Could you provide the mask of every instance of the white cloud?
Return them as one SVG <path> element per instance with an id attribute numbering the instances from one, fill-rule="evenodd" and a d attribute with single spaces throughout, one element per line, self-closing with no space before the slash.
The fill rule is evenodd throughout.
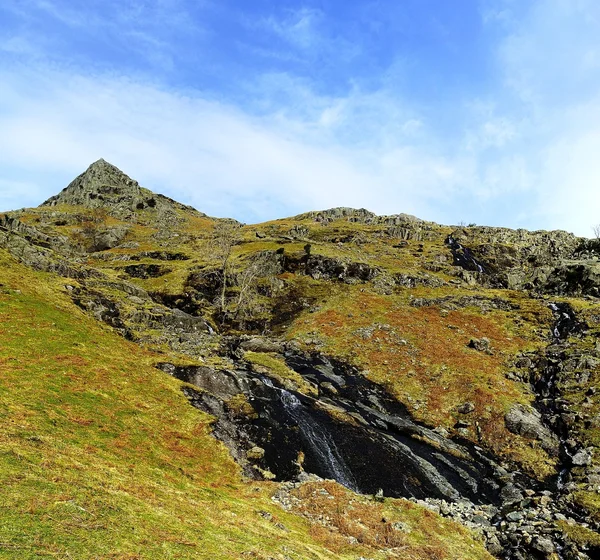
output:
<path id="1" fill-rule="evenodd" d="M 296 47 L 303 49 L 308 49 L 314 47 L 316 43 L 320 42 L 320 36 L 316 28 L 323 15 L 321 11 L 316 9 L 304 7 L 296 10 L 289 10 L 284 18 L 279 18 L 272 16 L 262 19 L 258 24 Z"/>
<path id="2" fill-rule="evenodd" d="M 509 34 L 500 44 L 499 53 L 504 80 L 510 89 L 504 95 L 505 108 L 511 163 L 490 165 L 488 171 L 495 169 L 487 180 L 488 185 L 516 185 L 518 191 L 534 191 L 536 195 L 533 206 L 527 210 L 533 222 L 540 223 L 545 227 L 558 227 L 575 231 L 582 235 L 590 236 L 590 225 L 600 221 L 600 162 L 597 156 L 600 150 L 600 76 L 594 69 L 598 63 L 598 35 L 600 28 L 600 5 L 592 0 L 539 0 L 526 16 L 514 21 Z M 516 136 L 514 144 L 510 142 L 511 126 Z"/>
<path id="3" fill-rule="evenodd" d="M 0 200 L 4 207 L 34 205 L 54 194 L 93 161 L 104 156 L 149 188 L 161 192 L 213 215 L 233 216 L 246 221 L 260 221 L 309 210 L 343 205 L 368 208 L 382 214 L 404 212 L 447 223 L 455 223 L 464 218 L 481 223 L 487 219 L 503 225 L 538 227 L 563 227 L 588 235 L 589 224 L 597 222 L 590 196 L 597 196 L 594 182 L 600 175 L 600 166 L 592 161 L 600 149 L 600 138 L 596 135 L 581 136 L 580 126 L 592 127 L 583 108 L 568 115 L 574 130 L 562 143 L 537 143 L 526 153 L 515 153 L 515 125 L 494 111 L 480 109 L 472 113 L 482 120 L 449 151 L 423 116 L 416 115 L 385 91 L 368 94 L 354 91 L 344 98 L 320 98 L 307 88 L 300 94 L 305 102 L 301 111 L 268 112 L 257 118 L 232 105 L 208 99 L 198 91 L 182 95 L 151 84 L 113 76 L 81 76 L 63 71 L 37 69 L 33 71 L 0 71 L 0 97 L 6 110 L 0 114 L 0 166 L 5 175 L 0 190 L 12 189 L 5 173 L 20 179 L 19 195 L 3 193 Z M 502 216 L 493 212 L 513 199 L 515 213 Z M 518 133 L 531 136 L 531 124 Z M 568 165 L 559 155 L 563 152 L 570 155 Z M 482 211 L 482 203 L 488 206 L 488 214 Z"/>
<path id="4" fill-rule="evenodd" d="M 201 210 L 216 214 L 240 213 L 240 200 L 263 199 L 268 206 L 255 212 L 257 218 L 276 217 L 275 211 L 285 208 L 296 211 L 335 205 L 370 206 L 380 210 L 390 209 L 386 194 L 398 188 L 399 211 L 418 207 L 410 190 L 418 174 L 423 173 L 415 156 L 411 156 L 412 168 L 403 170 L 402 177 L 386 174 L 387 163 L 374 170 L 374 154 L 310 141 L 310 126 L 301 134 L 290 134 L 285 121 L 253 118 L 230 106 L 205 99 L 169 93 L 149 84 L 141 84 L 114 78 L 87 78 L 52 72 L 16 76 L 2 74 L 2 95 L 9 109 L 0 119 L 4 133 L 0 139 L 0 163 L 7 168 L 20 168 L 38 176 L 47 168 L 74 175 L 100 156 L 112 161 L 148 186 L 192 203 Z M 57 191 L 57 185 L 46 185 L 43 199 Z M 303 128 L 303 123 L 295 123 L 297 131 Z"/>
<path id="5" fill-rule="evenodd" d="M 259 221 L 308 210 L 343 205 L 369 208 L 379 213 L 406 212 L 447 224 L 463 220 L 515 227 L 564 228 L 589 236 L 591 224 L 599 223 L 600 134 L 600 80 L 592 70 L 598 62 L 597 40 L 591 36 L 600 10 L 589 0 L 579 0 L 573 7 L 564 0 L 542 0 L 515 18 L 515 0 L 502 0 L 488 5 L 503 10 L 504 15 L 488 16 L 487 26 L 498 25 L 506 36 L 498 45 L 499 79 L 488 96 L 470 100 L 467 89 L 451 130 L 437 125 L 433 108 L 410 102 L 390 84 L 369 91 L 356 82 L 343 95 L 317 94 L 311 81 L 286 73 L 263 73 L 236 93 L 237 105 L 193 89 L 182 94 L 152 82 L 113 74 L 84 75 L 64 67 L 51 69 L 38 62 L 0 68 L 0 170 L 0 202 L 2 206 L 36 204 L 55 193 L 96 158 L 105 157 L 147 186 L 215 215 L 231 215 L 246 221 Z M 296 32 L 299 49 L 318 26 L 319 14 L 295 12 L 277 28 L 288 34 Z M 16 38 L 11 50 L 27 50 Z M 17 187 L 19 194 L 7 193 Z"/>

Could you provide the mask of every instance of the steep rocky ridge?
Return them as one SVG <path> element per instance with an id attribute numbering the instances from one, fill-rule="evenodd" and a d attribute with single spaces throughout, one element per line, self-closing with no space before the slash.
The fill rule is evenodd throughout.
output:
<path id="1" fill-rule="evenodd" d="M 252 226 L 217 220 L 146 190 L 102 159 L 41 207 L 7 214 L 0 222 L 0 245 L 29 267 L 62 275 L 69 300 L 131 341 L 161 352 L 159 368 L 184 383 L 183 391 L 193 405 L 215 416 L 214 434 L 225 442 L 248 476 L 296 483 L 317 474 L 364 493 L 411 498 L 442 515 L 456 519 L 480 535 L 494 555 L 507 558 L 593 558 L 598 544 L 600 474 L 598 404 L 595 388 L 600 361 L 597 346 L 600 329 L 596 244 L 564 232 L 531 232 L 499 228 L 442 226 L 407 215 L 380 217 L 365 210 L 338 208 Z M 283 485 L 284 499 L 291 487 Z"/>
<path id="2" fill-rule="evenodd" d="M 596 243 L 563 231 L 543 232 L 515 231 L 502 228 L 471 227 L 455 230 L 448 239 L 453 251 L 455 263 L 472 272 L 475 279 L 485 285 L 491 285 L 512 289 L 523 289 L 552 294 L 581 296 L 586 295 L 599 296 L 600 252 Z"/>
<path id="3" fill-rule="evenodd" d="M 163 195 L 157 194 L 143 188 L 139 184 L 113 165 L 101 159 L 89 165 L 87 170 L 80 175 L 59 193 L 45 201 L 42 205 L 53 207 L 65 204 L 68 205 L 102 209 L 118 218 L 131 219 L 137 211 L 147 209 L 155 209 L 158 215 L 164 219 L 164 214 L 172 212 L 174 208 L 189 212 L 198 213 L 194 208 L 180 204 Z"/>

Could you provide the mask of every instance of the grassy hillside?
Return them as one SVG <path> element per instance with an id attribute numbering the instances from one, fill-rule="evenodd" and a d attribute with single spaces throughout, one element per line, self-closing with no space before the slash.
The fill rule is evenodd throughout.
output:
<path id="1" fill-rule="evenodd" d="M 505 377 L 516 354 L 544 346 L 552 317 L 545 301 L 532 299 L 522 292 L 491 289 L 458 281 L 445 240 L 453 229 L 426 222 L 404 225 L 410 239 L 402 241 L 384 224 L 363 224 L 340 219 L 322 223 L 307 215 L 241 227 L 232 233 L 227 295 L 231 312 L 240 289 L 236 284 L 258 254 L 279 252 L 290 264 L 303 259 L 309 250 L 311 256 L 342 264 L 359 263 L 377 272 L 372 282 L 338 282 L 335 277 L 314 278 L 300 270 L 277 275 L 277 288 L 270 290 L 271 297 L 256 296 L 247 331 L 272 331 L 311 350 L 319 350 L 349 362 L 366 371 L 370 379 L 385 386 L 419 420 L 430 426 L 443 427 L 456 436 L 455 424 L 462 418 L 457 409 L 467 401 L 475 405 L 470 425 L 460 435 L 485 446 L 540 479 L 556 474 L 554 461 L 538 444 L 506 430 L 503 417 L 513 403 L 530 403 L 535 399 L 528 386 Z M 87 255 L 84 262 L 114 280 L 126 280 L 153 294 L 154 299 L 167 298 L 176 305 L 193 295 L 196 314 L 202 315 L 223 332 L 229 330 L 215 319 L 215 302 L 201 290 L 211 285 L 209 281 L 198 287 L 189 279 L 220 271 L 215 242 L 218 221 L 177 210 L 179 222 L 165 231 L 150 210 L 138 211 L 134 224 L 106 216 L 92 228 L 127 227 L 126 245 Z M 82 207 L 61 205 L 51 208 L 41 207 L 18 214 L 19 219 L 52 235 L 58 233 L 77 243 L 82 235 L 81 223 L 95 213 Z M 491 354 L 481 353 L 467 347 L 471 338 L 489 338 Z M 158 271 L 156 276 L 140 277 L 127 272 L 133 266 L 154 266 Z M 184 255 L 187 259 L 164 261 L 155 257 L 158 250 Z M 156 333 L 141 331 L 137 336 L 156 348 Z M 235 324 L 228 329 L 235 334 L 246 330 Z M 203 357 L 211 361 L 214 348 L 210 347 Z M 399 277 L 408 279 L 406 288 L 394 279 Z M 414 298 L 425 301 L 419 306 L 412 305 Z M 121 305 L 132 307 L 121 295 Z M 59 222 L 51 216 L 59 212 Z"/>
<path id="2" fill-rule="evenodd" d="M 0 250 L 0 516 L 0 558 L 25 559 L 182 559 L 186 558 L 329 559 L 340 558 L 473 559 L 491 558 L 466 530 L 403 500 L 385 500 L 386 515 L 393 520 L 407 523 L 414 529 L 391 540 L 381 528 L 381 505 L 363 497 L 359 510 L 370 528 L 369 537 L 349 526 L 323 526 L 308 515 L 286 512 L 270 500 L 277 484 L 245 482 L 224 447 L 210 436 L 210 417 L 189 406 L 180 389 L 181 383 L 153 367 L 161 357 L 121 338 L 74 307 L 61 278 L 28 269 Z M 344 491 L 328 503 L 346 500 Z"/>

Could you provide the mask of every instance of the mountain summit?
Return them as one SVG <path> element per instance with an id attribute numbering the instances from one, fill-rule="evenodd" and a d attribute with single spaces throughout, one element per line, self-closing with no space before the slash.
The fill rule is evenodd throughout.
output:
<path id="1" fill-rule="evenodd" d="M 138 182 L 132 179 L 116 167 L 103 159 L 99 159 L 88 167 L 86 171 L 78 176 L 64 189 L 58 194 L 45 201 L 41 206 L 53 206 L 63 204 L 78 205 L 95 208 L 102 207 L 113 211 L 117 210 L 119 214 L 130 213 L 136 209 L 142 208 L 144 204 L 144 196 Z"/>
<path id="2" fill-rule="evenodd" d="M 128 219 L 137 211 L 148 209 L 157 209 L 162 215 L 166 211 L 171 213 L 176 209 L 190 211 L 196 213 L 194 209 L 176 202 L 169 198 L 141 187 L 138 182 L 124 173 L 120 169 L 103 159 L 99 159 L 91 165 L 58 194 L 45 201 L 41 206 L 55 206 L 64 204 L 94 208 L 103 208 L 111 215 L 120 219 Z"/>

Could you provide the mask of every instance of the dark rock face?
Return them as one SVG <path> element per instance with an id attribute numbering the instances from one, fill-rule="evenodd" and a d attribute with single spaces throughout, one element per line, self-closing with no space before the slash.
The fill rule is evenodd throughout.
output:
<path id="1" fill-rule="evenodd" d="M 340 259 L 326 257 L 319 255 L 311 255 L 309 251 L 300 258 L 296 258 L 285 256 L 282 260 L 282 266 L 284 271 L 293 272 L 301 272 L 315 279 L 322 279 L 340 281 L 347 283 L 356 283 L 369 281 L 377 277 L 382 272 L 364 263 L 352 262 L 346 262 Z"/>
<path id="2" fill-rule="evenodd" d="M 125 267 L 124 269 L 127 274 L 132 277 L 143 279 L 159 277 L 169 273 L 173 270 L 162 266 L 154 264 L 139 264 L 137 265 L 130 265 Z"/>
<path id="3" fill-rule="evenodd" d="M 458 229 L 451 234 L 446 241 L 453 254 L 454 265 L 464 270 L 460 275 L 469 283 L 501 288 L 532 290 L 539 293 L 569 296 L 600 296 L 600 263 L 598 259 L 599 252 L 597 243 L 581 239 L 564 231 L 542 232 L 515 231 L 502 228 L 473 227 Z"/>
<path id="4" fill-rule="evenodd" d="M 467 497 L 476 503 L 495 500 L 499 489 L 494 479 L 494 462 L 471 446 L 454 442 L 429 429 L 414 423 L 404 408 L 388 396 L 383 389 L 365 379 L 351 368 L 322 356 L 287 355 L 287 364 L 302 375 L 305 380 L 319 388 L 319 396 L 315 398 L 286 390 L 264 377 L 242 370 L 216 372 L 197 367 L 181 368 L 165 365 L 160 367 L 178 378 L 197 385 L 206 392 L 186 393 L 194 405 L 218 416 L 214 434 L 227 443 L 237 458 L 245 457 L 242 462 L 250 473 L 257 474 L 251 465 L 270 471 L 281 481 L 296 478 L 302 469 L 323 477 L 332 478 L 358 491 L 374 494 L 380 489 L 388 496 L 436 497 L 451 500 Z M 227 401 L 240 393 L 245 395 L 257 416 L 251 419 L 237 418 L 227 411 Z M 249 460 L 246 455 L 254 446 L 265 450 L 260 460 Z M 305 458 L 299 463 L 298 456 Z"/>
<path id="5" fill-rule="evenodd" d="M 366 264 L 362 263 L 344 263 L 339 260 L 320 256 L 309 256 L 305 264 L 305 273 L 315 279 L 319 279 L 323 278 L 330 279 L 335 279 L 347 282 L 358 281 L 366 282 L 378 275 L 379 271 L 370 267 Z"/>
<path id="6" fill-rule="evenodd" d="M 484 263 L 483 260 L 477 258 L 471 249 L 463 245 L 451 235 L 447 239 L 447 243 L 453 254 L 454 260 L 454 264 L 466 270 L 475 272 L 482 274 L 490 271 L 491 267 L 488 263 Z"/>
<path id="7" fill-rule="evenodd" d="M 301 480 L 307 473 L 333 479 L 358 492 L 408 497 L 442 515 L 458 521 L 481 534 L 490 552 L 502 558 L 516 560 L 562 559 L 579 560 L 595 557 L 567 540 L 555 524 L 555 519 L 588 525 L 591 519 L 572 508 L 566 488 L 575 475 L 594 477 L 591 468 L 593 450 L 579 446 L 570 436 L 558 387 L 558 379 L 563 372 L 581 369 L 582 365 L 597 366 L 592 356 L 581 356 L 569 362 L 565 351 L 567 338 L 583 331 L 585 327 L 566 304 L 549 304 L 555 315 L 552 342 L 542 355 L 522 356 L 517 365 L 529 371 L 528 378 L 539 396 L 536 409 L 515 405 L 506 414 L 505 422 L 510 431 L 539 442 L 546 451 L 560 459 L 563 469 L 559 478 L 542 484 L 510 471 L 472 444 L 446 438 L 441 433 L 415 423 L 405 408 L 387 395 L 384 389 L 368 381 L 357 371 L 347 365 L 320 355 L 305 355 L 264 339 L 249 339 L 241 343 L 246 349 L 280 353 L 292 369 L 317 390 L 316 397 L 297 393 L 247 369 L 240 363 L 237 369 L 226 371 L 162 364 L 161 369 L 199 387 L 198 391 L 187 388 L 183 389 L 193 405 L 216 416 L 214 435 L 226 443 L 249 476 L 273 476 L 279 480 Z M 239 415 L 232 403 L 242 395 L 252 412 Z M 460 414 L 469 415 L 474 408 L 468 401 L 457 409 Z M 228 350 L 232 356 L 238 356 L 234 343 Z"/>
<path id="8" fill-rule="evenodd" d="M 551 303 L 550 306 L 555 318 L 555 323 L 552 329 L 552 335 L 557 340 L 565 340 L 568 336 L 578 334 L 588 329 L 588 327 L 585 323 L 578 320 L 571 306 L 567 303 Z"/>

